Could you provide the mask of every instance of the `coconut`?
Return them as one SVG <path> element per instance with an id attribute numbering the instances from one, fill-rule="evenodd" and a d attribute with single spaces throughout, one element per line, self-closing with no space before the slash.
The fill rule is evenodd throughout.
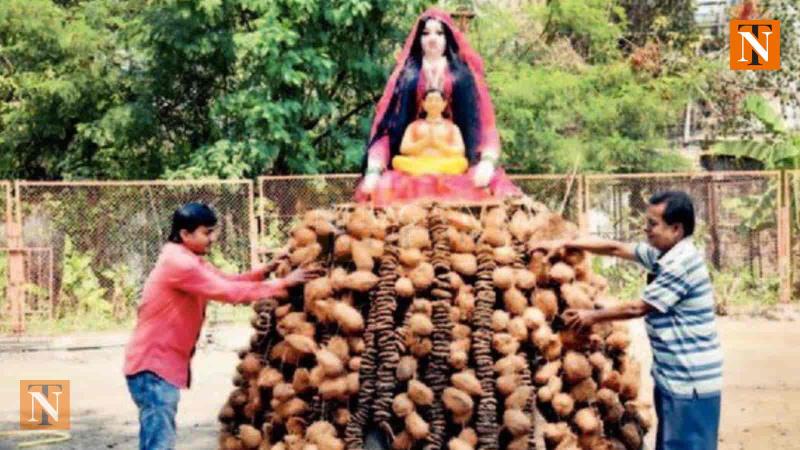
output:
<path id="1" fill-rule="evenodd" d="M 453 387 L 449 387 L 444 390 L 442 397 L 442 400 L 446 408 L 450 410 L 455 415 L 461 415 L 465 414 L 473 409 L 474 403 L 469 394 L 459 389 Z"/>
<path id="2" fill-rule="evenodd" d="M 479 381 L 472 370 L 468 370 L 453 374 L 451 377 L 451 381 L 453 386 L 473 396 L 480 396 L 483 394 L 483 390 Z"/>
<path id="3" fill-rule="evenodd" d="M 471 254 L 475 252 L 476 248 L 475 242 L 469 235 L 459 232 L 454 229 L 450 229 L 447 234 L 452 252 L 456 253 Z"/>
<path id="4" fill-rule="evenodd" d="M 514 337 L 507 333 L 495 333 L 492 338 L 492 344 L 494 349 L 499 353 L 503 355 L 508 355 L 516 353 L 519 350 L 520 344 Z"/>
<path id="5" fill-rule="evenodd" d="M 435 274 L 433 266 L 429 263 L 421 263 L 408 274 L 408 278 L 412 281 L 412 283 L 417 290 L 423 290 L 429 288 L 433 283 Z"/>
<path id="6" fill-rule="evenodd" d="M 428 406 L 432 404 L 434 400 L 434 393 L 428 386 L 414 379 L 411 379 L 408 384 L 408 397 L 416 404 L 422 406 Z"/>
<path id="7" fill-rule="evenodd" d="M 534 306 L 541 310 L 547 320 L 552 321 L 558 312 L 558 300 L 555 292 L 549 289 L 537 289 L 532 296 L 532 302 Z"/>
<path id="8" fill-rule="evenodd" d="M 497 378 L 496 385 L 498 391 L 505 397 L 510 396 L 519 385 L 520 379 L 518 374 L 507 374 L 501 376 Z"/>
<path id="9" fill-rule="evenodd" d="M 336 436 L 336 429 L 330 422 L 324 421 L 316 421 L 308 427 L 305 434 L 307 440 L 314 443 L 318 443 L 325 439 Z"/>
<path id="10" fill-rule="evenodd" d="M 475 296 L 466 290 L 462 289 L 456 297 L 455 302 L 460 312 L 459 319 L 467 321 L 471 319 L 473 313 L 475 308 Z"/>
<path id="11" fill-rule="evenodd" d="M 509 334 L 510 334 L 521 343 L 527 341 L 528 337 L 528 329 L 523 318 L 519 316 L 509 321 L 508 330 Z"/>
<path id="12" fill-rule="evenodd" d="M 510 316 L 508 312 L 504 310 L 495 310 L 492 315 L 491 322 L 491 326 L 494 332 L 502 332 L 507 330 L 508 324 L 510 320 Z"/>
<path id="13" fill-rule="evenodd" d="M 259 375 L 262 368 L 261 358 L 256 353 L 248 353 L 242 361 L 240 365 L 241 373 L 246 378 L 253 378 Z"/>
<path id="14" fill-rule="evenodd" d="M 384 253 L 385 249 L 385 245 L 383 241 L 384 240 L 370 238 L 362 240 L 366 246 L 370 254 L 373 259 L 382 257 Z"/>
<path id="15" fill-rule="evenodd" d="M 562 262 L 558 262 L 550 269 L 548 274 L 550 279 L 559 284 L 563 284 L 571 282 L 575 277 L 575 271 L 567 264 Z"/>
<path id="16" fill-rule="evenodd" d="M 408 356 L 403 356 L 398 363 L 396 371 L 396 374 L 399 381 L 408 381 L 416 375 L 417 367 L 417 361 L 414 357 Z"/>
<path id="17" fill-rule="evenodd" d="M 413 443 L 413 438 L 408 431 L 403 430 L 403 431 L 397 434 L 392 442 L 392 450 L 408 450 L 412 447 Z"/>
<path id="18" fill-rule="evenodd" d="M 338 260 L 345 260 L 351 256 L 353 239 L 348 235 L 344 234 L 337 237 L 334 243 L 334 257 Z"/>
<path id="19" fill-rule="evenodd" d="M 416 335 L 421 336 L 430 336 L 433 331 L 433 323 L 429 317 L 421 313 L 414 313 L 409 320 L 409 327 L 412 332 Z"/>
<path id="20" fill-rule="evenodd" d="M 305 393 L 307 391 L 312 388 L 310 380 L 310 371 L 305 368 L 297 368 L 294 373 L 292 383 L 292 387 L 295 392 L 299 394 Z"/>
<path id="21" fill-rule="evenodd" d="M 523 370 L 528 363 L 522 355 L 512 354 L 496 360 L 494 367 L 495 371 L 502 375 L 517 373 Z"/>
<path id="22" fill-rule="evenodd" d="M 406 393 L 402 393 L 394 397 L 393 401 L 392 406 L 394 412 L 397 416 L 402 418 L 415 411 L 415 407 L 413 403 Z"/>
<path id="23" fill-rule="evenodd" d="M 326 377 L 337 377 L 343 373 L 344 373 L 344 365 L 342 360 L 334 353 L 326 348 L 315 353 L 317 362 L 325 373 Z"/>
<path id="24" fill-rule="evenodd" d="M 539 308 L 535 307 L 527 307 L 523 312 L 522 317 L 521 317 L 524 324 L 527 328 L 534 331 L 546 324 L 546 320 L 543 312 Z"/>
<path id="25" fill-rule="evenodd" d="M 452 438 L 448 443 L 448 450 L 474 450 L 474 447 L 465 441 L 459 438 Z"/>
<path id="26" fill-rule="evenodd" d="M 550 378 L 556 376 L 558 372 L 561 368 L 561 361 L 552 361 L 539 368 L 534 377 L 535 384 L 542 385 L 547 383 Z"/>
<path id="27" fill-rule="evenodd" d="M 429 248 L 431 247 L 431 242 L 429 233 L 427 229 L 419 226 L 405 226 L 400 233 L 400 247 L 405 248 L 414 248 L 418 249 Z"/>
<path id="28" fill-rule="evenodd" d="M 414 204 L 408 204 L 410 205 L 405 205 L 399 208 L 399 213 L 398 218 L 401 225 L 413 225 L 423 223 L 427 220 L 427 211 L 421 206 Z"/>
<path id="29" fill-rule="evenodd" d="M 514 263 L 517 257 L 517 255 L 513 247 L 507 246 L 502 246 L 494 249 L 493 254 L 495 262 L 500 265 L 510 265 Z"/>
<path id="30" fill-rule="evenodd" d="M 565 417 L 569 415 L 573 411 L 574 405 L 574 401 L 572 397 L 567 394 L 559 393 L 554 395 L 552 402 L 553 408 L 559 417 Z"/>
<path id="31" fill-rule="evenodd" d="M 477 260 L 475 255 L 467 253 L 455 253 L 451 255 L 450 260 L 452 269 L 458 273 L 465 276 L 473 276 L 477 271 Z"/>
<path id="32" fill-rule="evenodd" d="M 626 350 L 630 343 L 630 339 L 627 332 L 621 331 L 614 331 L 605 340 L 607 348 L 611 351 L 622 352 Z"/>
<path id="33" fill-rule="evenodd" d="M 463 440 L 473 447 L 477 446 L 478 442 L 478 438 L 475 429 L 467 427 L 467 428 L 462 429 L 458 436 L 458 438 Z"/>
<path id="34" fill-rule="evenodd" d="M 570 430 L 569 425 L 565 422 L 560 422 L 556 423 L 548 423 L 543 426 L 543 433 L 546 441 L 553 444 L 557 444 L 561 442 L 570 434 Z"/>
<path id="35" fill-rule="evenodd" d="M 346 426 L 351 421 L 351 415 L 350 411 L 346 408 L 338 408 L 334 413 L 334 423 L 342 427 Z"/>
<path id="36" fill-rule="evenodd" d="M 352 257 L 357 270 L 372 271 L 374 267 L 374 261 L 369 247 L 365 242 L 354 240 L 351 245 Z"/>
<path id="37" fill-rule="evenodd" d="M 592 372 L 592 368 L 587 358 L 583 355 L 574 351 L 569 351 L 564 359 L 564 377 L 566 382 L 573 383 L 577 383 L 591 376 Z"/>
<path id="38" fill-rule="evenodd" d="M 364 328 L 364 318 L 354 307 L 342 302 L 337 302 L 333 308 L 333 316 L 344 332 L 348 334 L 353 334 L 361 332 Z"/>
<path id="39" fill-rule="evenodd" d="M 570 394 L 577 403 L 586 402 L 592 403 L 595 399 L 597 390 L 597 384 L 590 376 L 572 387 Z"/>
<path id="40" fill-rule="evenodd" d="M 516 287 L 522 290 L 528 290 L 533 289 L 536 285 L 536 276 L 531 271 L 524 269 L 517 269 L 515 272 L 515 277 Z"/>
<path id="41" fill-rule="evenodd" d="M 504 292 L 503 296 L 503 300 L 505 308 L 508 311 L 513 315 L 522 315 L 525 310 L 528 306 L 528 302 L 525 296 L 517 289 L 512 287 Z"/>
<path id="42" fill-rule="evenodd" d="M 359 292 L 366 292 L 372 289 L 377 284 L 379 280 L 377 276 L 371 272 L 367 271 L 363 271 L 359 270 L 348 275 L 346 283 L 347 288 Z"/>
<path id="43" fill-rule="evenodd" d="M 458 350 L 451 352 L 448 358 L 448 362 L 451 367 L 457 370 L 460 370 L 466 368 L 469 360 L 467 352 Z"/>
<path id="44" fill-rule="evenodd" d="M 499 267 L 494 270 L 493 275 L 493 282 L 496 288 L 503 290 L 507 290 L 514 286 L 515 280 L 515 273 L 513 269 L 509 267 Z"/>
<path id="45" fill-rule="evenodd" d="M 283 402 L 295 396 L 296 394 L 292 384 L 286 383 L 285 382 L 279 384 L 273 389 L 272 394 L 272 398 L 276 399 L 281 402 Z"/>
<path id="46" fill-rule="evenodd" d="M 358 372 L 351 372 L 346 375 L 347 388 L 348 394 L 353 395 L 357 394 L 359 390 L 360 386 L 360 378 Z"/>
<path id="47" fill-rule="evenodd" d="M 620 392 L 621 388 L 621 374 L 615 370 L 611 370 L 604 373 L 601 379 L 601 386 L 609 389 L 615 392 Z"/>
<path id="48" fill-rule="evenodd" d="M 419 414 L 415 412 L 412 412 L 405 417 L 405 421 L 406 429 L 409 433 L 414 439 L 419 440 L 423 439 L 429 435 L 430 428 L 427 422 L 425 422 Z"/>
<path id="49" fill-rule="evenodd" d="M 319 256 L 322 251 L 322 247 L 317 243 L 313 243 L 313 244 L 298 248 L 291 253 L 289 257 L 290 261 L 293 266 L 303 266 L 315 260 Z"/>
<path id="50" fill-rule="evenodd" d="M 294 397 L 279 405 L 275 410 L 279 417 L 285 420 L 289 418 L 289 417 L 302 415 L 308 411 L 308 406 L 306 402 L 299 398 Z"/>
<path id="51" fill-rule="evenodd" d="M 560 290 L 563 298 L 569 308 L 578 309 L 592 309 L 594 305 L 588 294 L 582 289 L 574 283 L 570 283 L 561 285 Z"/>
<path id="52" fill-rule="evenodd" d="M 405 277 L 400 277 L 395 284 L 395 290 L 397 294 L 401 297 L 406 298 L 412 297 L 415 293 L 415 289 L 413 284 L 411 280 Z"/>
<path id="53" fill-rule="evenodd" d="M 541 350 L 545 350 L 550 343 L 555 337 L 551 329 L 548 325 L 543 325 L 531 334 L 531 341 L 537 348 Z"/>
<path id="54" fill-rule="evenodd" d="M 319 393 L 323 400 L 341 399 L 345 399 L 349 391 L 346 376 L 342 376 L 332 379 L 324 379 L 319 385 Z"/>
<path id="55" fill-rule="evenodd" d="M 547 345 L 542 349 L 542 353 L 546 360 L 551 361 L 555 360 L 561 357 L 563 348 L 563 345 L 559 335 L 553 335 Z"/>
<path id="56" fill-rule="evenodd" d="M 294 348 L 286 341 L 283 341 L 273 346 L 270 352 L 270 360 L 278 360 L 286 364 L 293 365 L 297 365 L 300 359 L 304 354 Z"/>
<path id="57" fill-rule="evenodd" d="M 454 227 L 459 231 L 466 232 L 479 228 L 479 224 L 475 218 L 465 213 L 451 210 L 445 213 L 447 223 Z"/>
<path id="58" fill-rule="evenodd" d="M 629 422 L 620 427 L 620 435 L 621 439 L 625 445 L 629 449 L 637 449 L 641 448 L 642 442 L 642 437 L 640 433 L 639 428 L 634 422 Z"/>
<path id="59" fill-rule="evenodd" d="M 484 229 L 480 239 L 481 242 L 485 242 L 493 247 L 500 247 L 504 246 L 509 245 L 511 241 L 511 237 L 509 233 L 496 227 L 488 227 Z"/>
<path id="60" fill-rule="evenodd" d="M 517 409 L 521 410 L 525 408 L 533 393 L 533 388 L 530 386 L 519 386 L 514 390 L 512 394 L 507 397 L 504 405 L 506 410 Z"/>
<path id="61" fill-rule="evenodd" d="M 514 437 L 528 434 L 532 428 L 531 418 L 519 409 L 507 409 L 503 415 L 503 421 L 504 425 Z"/>

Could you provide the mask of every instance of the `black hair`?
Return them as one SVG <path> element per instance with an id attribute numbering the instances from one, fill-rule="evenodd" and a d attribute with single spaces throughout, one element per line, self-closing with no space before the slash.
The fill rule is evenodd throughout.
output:
<path id="1" fill-rule="evenodd" d="M 462 61 L 458 55 L 459 49 L 451 30 L 446 23 L 434 17 L 427 17 L 419 22 L 409 56 L 398 78 L 390 101 L 373 137 L 369 140 L 367 149 L 385 135 L 389 136 L 390 157 L 389 166 L 392 157 L 400 153 L 399 149 L 406 127 L 413 121 L 417 119 L 416 96 L 423 55 L 421 39 L 426 23 L 430 20 L 440 21 L 446 40 L 445 55 L 453 82 L 452 91 L 448 102 L 452 115 L 452 119 L 461 132 L 465 146 L 465 154 L 471 165 L 478 161 L 477 147 L 480 143 L 480 128 L 478 94 L 475 78 L 466 63 Z M 366 171 L 368 160 L 368 152 L 365 152 L 361 171 Z"/>
<path id="2" fill-rule="evenodd" d="M 186 204 L 179 208 L 173 213 L 171 231 L 168 240 L 175 243 L 181 243 L 180 230 L 186 230 L 191 233 L 201 226 L 211 227 L 217 225 L 217 218 L 215 212 L 208 206 L 202 203 L 194 202 Z"/>
<path id="3" fill-rule="evenodd" d="M 664 191 L 653 194 L 648 201 L 652 205 L 666 204 L 663 215 L 664 220 L 669 226 L 678 223 L 682 224 L 685 237 L 692 235 L 695 227 L 695 209 L 691 198 L 686 192 L 680 191 Z"/>

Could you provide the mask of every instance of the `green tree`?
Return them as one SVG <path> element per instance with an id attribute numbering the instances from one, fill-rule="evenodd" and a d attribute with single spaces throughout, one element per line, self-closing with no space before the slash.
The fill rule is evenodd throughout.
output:
<path id="1" fill-rule="evenodd" d="M 708 66 L 697 59 L 686 60 L 685 49 L 675 42 L 661 43 L 652 40 L 647 46 L 628 49 L 623 44 L 627 29 L 625 11 L 617 2 L 609 0 L 554 0 L 543 5 L 527 7 L 519 11 L 487 9 L 479 21 L 480 50 L 487 60 L 488 76 L 497 112 L 507 169 L 516 172 L 567 172 L 577 167 L 584 171 L 627 172 L 675 170 L 687 168 L 687 161 L 673 150 L 668 149 L 670 133 L 680 121 L 682 112 L 692 93 L 701 88 Z"/>

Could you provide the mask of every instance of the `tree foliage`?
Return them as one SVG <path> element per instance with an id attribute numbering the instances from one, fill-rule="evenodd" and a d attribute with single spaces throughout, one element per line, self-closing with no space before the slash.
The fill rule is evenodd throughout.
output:
<path id="1" fill-rule="evenodd" d="M 251 177 L 268 173 L 325 173 L 357 170 L 374 110 L 397 52 L 414 19 L 428 4 L 422 1 L 316 0 L 6 0 L 0 11 L 0 178 L 62 179 L 67 178 Z M 636 2 L 624 0 L 553 0 L 511 10 L 482 5 L 469 37 L 483 55 L 510 172 L 562 172 L 574 169 L 625 172 L 684 168 L 686 163 L 668 147 L 687 101 L 713 92 L 715 67 L 697 56 L 689 1 Z"/>

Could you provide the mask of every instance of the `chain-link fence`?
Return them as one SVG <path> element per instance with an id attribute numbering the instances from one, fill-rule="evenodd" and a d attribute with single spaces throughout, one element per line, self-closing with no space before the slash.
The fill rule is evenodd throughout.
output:
<path id="1" fill-rule="evenodd" d="M 354 174 L 333 174 L 314 176 L 270 176 L 258 178 L 259 193 L 258 206 L 258 213 L 260 220 L 260 232 L 259 251 L 262 253 L 281 245 L 285 240 L 295 218 L 307 211 L 319 208 L 328 208 L 334 205 L 352 202 L 354 194 L 360 175 Z"/>
<path id="2" fill-rule="evenodd" d="M 216 211 L 219 219 L 219 238 L 209 259 L 217 265 L 229 271 L 246 270 L 254 259 L 251 244 L 254 238 L 253 195 L 252 183 L 248 181 L 66 182 L 20 182 L 16 184 L 19 213 L 22 226 L 22 241 L 25 247 L 52 248 L 53 276 L 50 285 L 54 307 L 80 311 L 99 310 L 118 319 L 135 305 L 145 278 L 154 265 L 161 247 L 167 240 L 172 214 L 176 208 L 190 201 L 209 203 Z"/>
<path id="3" fill-rule="evenodd" d="M 705 251 L 713 275 L 718 281 L 729 280 L 718 284 L 732 290 L 731 294 L 748 286 L 757 285 L 767 287 L 776 299 L 781 281 L 779 264 L 781 179 L 781 172 L 729 172 L 657 174 L 603 175 L 586 175 L 586 209 L 588 229 L 591 233 L 624 241 L 646 241 L 644 233 L 645 217 L 649 197 L 656 192 L 668 190 L 683 190 L 693 198 L 697 221 L 694 236 L 695 243 Z"/>
<path id="4" fill-rule="evenodd" d="M 514 184 L 519 187 L 525 195 L 538 202 L 545 204 L 549 209 L 559 212 L 572 221 L 577 222 L 581 221 L 581 206 L 580 201 L 583 190 L 583 176 L 576 174 L 571 175 L 514 175 L 510 177 Z"/>
<path id="5" fill-rule="evenodd" d="M 220 236 L 210 261 L 228 271 L 246 270 L 261 254 L 283 245 L 293 222 L 306 211 L 351 203 L 359 175 L 346 175 L 259 177 L 256 189 L 250 181 L 51 182 L 0 182 L 0 208 L 6 225 L 0 229 L 0 292 L 7 292 L 9 248 L 15 247 L 24 257 L 26 317 L 59 315 L 59 307 L 68 307 L 70 311 L 99 309 L 114 317 L 130 312 L 138 299 L 144 281 L 167 237 L 172 211 L 188 201 L 201 201 L 212 205 L 218 213 Z M 591 233 L 628 241 L 643 240 L 644 216 L 649 195 L 657 191 L 677 188 L 688 192 L 696 203 L 698 222 L 694 240 L 707 252 L 709 264 L 721 285 L 733 292 L 746 283 L 763 285 L 771 290 L 778 285 L 789 294 L 790 272 L 796 274 L 800 268 L 800 171 L 789 172 L 728 172 L 609 175 L 517 175 L 510 177 L 525 194 L 578 223 Z M 22 239 L 7 239 L 13 222 L 22 225 Z M 209 313 L 210 319 L 226 320 L 226 313 L 216 305 Z M 622 284 L 632 279 L 618 272 L 611 275 Z M 800 291 L 800 279 L 794 278 L 795 293 Z"/>
<path id="6" fill-rule="evenodd" d="M 0 228 L 0 246 L 8 246 L 8 241 L 7 235 L 8 233 L 8 224 L 13 223 L 12 183 L 5 181 L 0 181 L 0 214 L 2 214 L 2 225 Z"/>

